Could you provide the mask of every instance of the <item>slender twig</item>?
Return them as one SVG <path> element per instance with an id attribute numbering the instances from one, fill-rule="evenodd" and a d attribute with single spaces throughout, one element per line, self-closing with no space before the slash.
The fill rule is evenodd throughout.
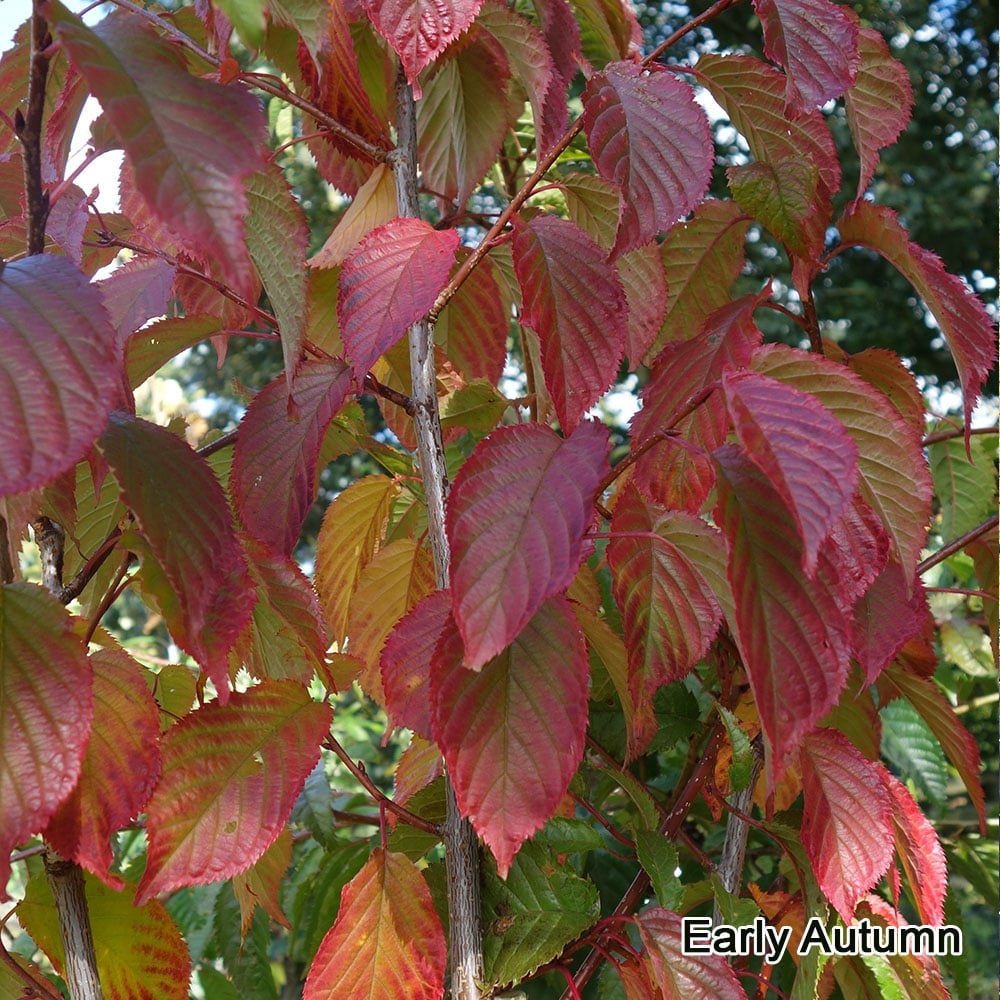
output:
<path id="1" fill-rule="evenodd" d="M 972 428 L 967 431 L 963 425 L 949 430 L 936 432 L 925 436 L 922 440 L 922 446 L 926 447 L 932 444 L 951 439 L 963 438 L 967 433 L 971 435 L 994 435 L 998 433 L 998 426 L 993 426 L 976 428 Z"/>
<path id="2" fill-rule="evenodd" d="M 647 65 L 656 60 L 686 35 L 696 28 L 713 19 L 729 8 L 736 5 L 742 0 L 718 0 L 712 6 L 686 23 L 652 51 L 643 61 Z"/>
<path id="3" fill-rule="evenodd" d="M 769 300 L 761 304 L 761 308 L 767 308 L 779 313 L 789 319 L 804 330 L 806 329 L 807 325 L 803 316 L 796 313 L 780 303 Z"/>
<path id="4" fill-rule="evenodd" d="M 811 287 L 800 291 L 803 311 L 802 324 L 809 338 L 811 351 L 823 355 L 823 343 L 819 320 Z"/>
<path id="5" fill-rule="evenodd" d="M 411 418 L 415 415 L 417 407 L 416 400 L 380 382 L 374 374 L 370 372 L 364 377 L 364 388 L 401 407 Z"/>
<path id="6" fill-rule="evenodd" d="M 588 813 L 616 840 L 634 854 L 635 848 L 634 842 L 615 828 L 611 821 L 600 812 L 596 807 L 581 796 L 572 795 L 573 800 Z"/>
<path id="7" fill-rule="evenodd" d="M 704 782 L 713 772 L 718 751 L 721 745 L 724 729 L 722 722 L 717 719 L 713 724 L 703 750 L 694 768 L 669 812 L 659 826 L 659 832 L 669 839 L 674 839 L 698 795 Z M 650 880 L 648 874 L 641 869 L 613 912 L 613 916 L 617 917 L 630 915 L 649 890 Z M 577 990 L 582 989 L 596 971 L 603 959 L 597 951 L 591 950 L 574 976 L 574 980 Z M 562 1000 L 570 1000 L 573 995 L 568 989 L 563 995 Z"/>
<path id="8" fill-rule="evenodd" d="M 328 736 L 323 745 L 334 753 L 342 761 L 349 771 L 379 806 L 383 806 L 409 825 L 437 837 L 443 834 L 439 826 L 413 813 L 396 803 L 380 789 L 374 783 L 362 764 L 353 760 L 341 744 L 332 736 Z M 374 817 L 371 822 L 378 827 L 380 821 Z"/>
<path id="9" fill-rule="evenodd" d="M 84 642 L 89 643 L 101 619 L 132 581 L 127 575 L 133 556 L 131 552 L 124 552 L 122 559 L 115 577 L 98 606 L 94 611 L 89 619 Z"/>
<path id="10" fill-rule="evenodd" d="M 994 515 L 971 530 L 960 536 L 930 555 L 919 563 L 916 568 L 917 574 L 921 574 L 963 549 L 968 545 L 994 530 L 1000 522 L 1000 515 Z"/>

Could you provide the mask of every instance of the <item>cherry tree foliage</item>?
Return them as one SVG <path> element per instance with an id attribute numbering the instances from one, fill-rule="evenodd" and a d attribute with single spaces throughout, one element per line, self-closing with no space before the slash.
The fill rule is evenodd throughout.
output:
<path id="1" fill-rule="evenodd" d="M 766 919 L 774 928 L 898 921 L 901 901 L 927 926 L 945 922 L 949 857 L 927 812 L 925 790 L 882 757 L 882 721 L 899 711 L 926 737 L 920 749 L 958 775 L 979 827 L 987 821 L 976 746 L 935 676 L 937 648 L 984 646 L 984 628 L 931 616 L 928 571 L 960 558 L 987 622 L 996 620 L 997 518 L 991 514 L 993 459 L 970 420 L 997 353 L 986 306 L 868 192 L 883 150 L 906 127 L 913 92 L 884 39 L 833 0 L 754 0 L 763 58 L 718 49 L 690 65 L 672 59 L 673 38 L 651 51 L 628 3 L 550 0 L 504 5 L 488 0 L 208 0 L 174 11 L 123 3 L 96 23 L 40 1 L 0 64 L 0 746 L 0 871 L 49 967 L 69 976 L 62 915 L 31 848 L 37 843 L 79 868 L 106 996 L 173 995 L 192 969 L 206 997 L 277 996 L 265 955 L 268 926 L 284 926 L 306 998 L 477 996 L 553 974 L 574 997 L 597 974 L 604 997 L 829 996 L 835 982 L 862 995 L 916 998 L 945 984 L 934 958 L 793 960 L 771 967 L 686 951 L 682 919 L 717 904 L 730 924 Z M 811 287 L 838 254 L 878 253 L 910 281 L 953 354 L 963 397 L 961 418 L 930 435 L 916 381 L 899 358 L 875 349 L 850 357 L 828 338 Z M 248 337 L 275 341 L 283 358 L 226 435 L 199 441 L 136 410 L 136 386 L 188 348 L 209 340 L 221 356 Z M 408 731 L 391 792 L 345 752 L 336 715 L 347 690 Z M 122 149 L 121 211 L 103 214 L 67 173 L 68 145 L 89 93 L 100 104 L 93 153 Z M 453 815 L 470 823 L 483 855 L 471 868 L 482 916 L 463 931 L 479 957 L 476 977 L 457 972 Z M 104 627 L 122 595 L 140 598 L 168 630 L 178 662 L 148 662 Z M 326 465 L 361 450 L 379 464 L 330 502 L 311 559 L 294 561 Z M 295 189 L 296 148 L 348 205 L 310 258 L 308 222 Z M 613 437 L 600 418 L 602 396 L 628 372 L 641 376 L 641 412 Z M 737 287 L 751 241 L 767 240 L 788 258 L 790 282 Z M 712 98 L 745 141 L 745 162 L 720 171 L 704 98 Z M 36 965 L 0 949 L 0 994 L 49 996 Z M 857 190 L 847 190 L 828 118 L 844 115 L 862 168 Z M 723 884 L 714 854 L 752 833 L 758 855 Z M 614 854 L 632 885 L 612 903 L 596 871 Z M 345 806 L 329 783 L 337 760 L 364 792 Z M 765 344 L 759 316 L 779 312 L 797 337 Z M 373 437 L 356 403 L 367 394 L 392 433 Z M 212 946 L 193 932 L 193 906 L 211 898 Z M 525 376 L 520 397 L 500 375 L 507 365 Z M 20 553 L 29 537 L 38 544 L 40 573 Z M 292 154 L 272 134 L 281 119 Z"/>

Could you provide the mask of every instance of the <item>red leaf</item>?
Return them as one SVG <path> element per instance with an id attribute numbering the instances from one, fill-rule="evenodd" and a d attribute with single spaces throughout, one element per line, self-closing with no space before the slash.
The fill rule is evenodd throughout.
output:
<path id="1" fill-rule="evenodd" d="M 945 696 L 940 691 L 932 678 L 916 676 L 892 664 L 883 671 L 878 680 L 879 690 L 886 702 L 897 696 L 903 696 L 910 702 L 935 736 L 961 778 L 979 817 L 981 833 L 985 836 L 986 826 L 985 799 L 980 777 L 981 759 L 976 741 L 963 725 Z"/>
<path id="2" fill-rule="evenodd" d="M 378 80 L 390 74 L 388 62 L 379 53 L 379 61 L 386 63 L 375 70 L 375 82 L 369 76 L 367 88 L 359 66 L 359 58 L 348 17 L 348 3 L 319 4 L 322 15 L 329 18 L 329 24 L 318 40 L 323 55 L 316 62 L 307 58 L 303 47 L 299 48 L 299 66 L 312 101 L 334 119 L 377 147 L 388 150 L 392 147 L 387 124 L 389 115 L 375 110 L 378 90 L 391 90 L 391 80 Z M 339 190 L 352 197 L 377 164 L 351 144 L 328 132 L 322 140 L 309 143 L 309 148 L 315 154 L 320 173 Z M 305 116 L 302 132 L 326 131 L 310 116 Z M 278 18 L 279 4 L 271 12 Z M 351 14 L 361 13 L 355 5 Z"/>
<path id="3" fill-rule="evenodd" d="M 858 902 L 887 871 L 893 852 L 892 800 L 887 783 L 887 773 L 882 763 L 870 761 L 839 732 L 831 729 L 819 729 L 805 738 L 800 756 L 804 799 L 802 842 L 821 889 L 847 925 L 851 922 Z"/>
<path id="4" fill-rule="evenodd" d="M 664 997 L 670 1000 L 745 1000 L 746 994 L 740 985 L 735 973 L 720 955 L 688 955 L 683 948 L 681 917 L 675 913 L 658 907 L 650 907 L 635 916 L 642 941 L 649 956 L 656 984 Z"/>
<path id="5" fill-rule="evenodd" d="M 753 311 L 770 292 L 766 287 L 760 294 L 745 296 L 716 310 L 706 319 L 701 333 L 683 343 L 669 343 L 655 361 L 649 381 L 640 395 L 644 406 L 632 421 L 632 437 L 637 446 L 670 429 L 695 448 L 688 450 L 668 440 L 649 449 L 636 464 L 636 481 L 648 494 L 666 506 L 697 512 L 714 484 L 714 469 L 705 455 L 723 443 L 730 425 L 724 400 L 719 392 L 710 394 L 689 416 L 679 416 L 726 372 L 745 367 L 762 335 L 753 321 Z"/>
<path id="6" fill-rule="evenodd" d="M 769 787 L 773 788 L 785 770 L 788 757 L 835 704 L 848 676 L 851 632 L 839 599 L 840 581 L 827 553 L 821 548 L 814 578 L 808 578 L 802 568 L 804 553 L 799 540 L 788 531 L 784 503 L 771 482 L 735 446 L 725 446 L 714 453 L 719 474 L 715 519 L 725 535 L 729 551 L 728 576 L 735 604 L 736 640 L 747 670 L 768 748 Z"/>
<path id="7" fill-rule="evenodd" d="M 695 101 L 692 88 L 670 72 L 654 65 L 647 68 L 631 62 L 612 63 L 590 79 L 583 95 L 583 123 L 599 175 L 621 187 L 619 226 L 612 254 L 617 255 L 652 241 L 659 231 L 666 230 L 695 207 L 707 191 L 714 161 L 711 132 L 705 113 Z"/>
<path id="8" fill-rule="evenodd" d="M 229 697 L 227 655 L 252 612 L 254 596 L 242 550 L 234 530 L 225 494 L 207 463 L 181 440 L 167 430 L 122 413 L 114 413 L 99 444 L 120 486 L 122 499 L 133 512 L 142 535 L 170 586 L 169 606 L 161 606 L 174 640 L 197 659 L 216 685 L 222 702 Z"/>
<path id="9" fill-rule="evenodd" d="M 564 97 L 566 86 L 575 76 L 583 62 L 580 27 L 568 0 L 539 0 L 536 8 L 547 46 L 551 52 L 558 72 L 564 80 L 559 97 Z"/>
<path id="10" fill-rule="evenodd" d="M 898 562 L 889 562 L 855 607 L 852 646 L 852 654 L 864 671 L 866 685 L 872 685 L 886 665 L 894 659 L 908 641 L 921 633 L 929 613 L 925 594 L 920 579 L 908 580 Z"/>
<path id="11" fill-rule="evenodd" d="M 587 719 L 588 661 L 584 641 L 568 601 L 560 595 L 546 600 L 508 648 L 477 672 L 463 666 L 463 643 L 454 624 L 447 625 L 435 651 L 431 674 L 431 712 L 435 739 L 442 750 L 460 808 L 494 853 L 501 878 L 505 878 L 518 848 L 555 813 L 581 760 Z"/>
<path id="12" fill-rule="evenodd" d="M 406 855 L 376 848 L 362 870 L 344 887 L 336 921 L 322 941 L 306 979 L 302 1000 L 436 1000 L 443 996 L 447 958 L 445 937 L 427 885 L 419 870 Z"/>
<path id="13" fill-rule="evenodd" d="M 844 425 L 858 447 L 858 466 L 861 495 L 879 516 L 888 531 L 898 558 L 907 574 L 915 571 L 927 529 L 931 495 L 931 481 L 918 430 L 906 422 L 898 410 L 889 400 L 845 366 L 818 355 L 775 344 L 757 350 L 753 360 L 754 369 L 814 396 Z"/>
<path id="14" fill-rule="evenodd" d="M 859 65 L 858 40 L 858 17 L 849 9 L 826 0 L 754 0 L 754 6 L 762 22 L 765 54 L 786 69 L 787 80 L 785 94 L 786 110 L 792 115 L 818 107 L 841 96 L 854 81 Z"/>
<path id="15" fill-rule="evenodd" d="M 973 409 L 986 378 L 996 363 L 996 339 L 993 321 L 982 302 L 958 277 L 947 272 L 938 256 L 910 241 L 896 214 L 890 209 L 859 200 L 854 203 L 838 224 L 842 242 L 862 245 L 875 250 L 891 263 L 915 287 L 938 322 L 956 363 L 963 391 L 967 449 Z"/>
<path id="16" fill-rule="evenodd" d="M 848 614 L 888 564 L 890 546 L 889 537 L 879 517 L 858 494 L 831 531 L 824 549 L 835 567 L 839 604 L 844 614 Z M 857 652 L 856 646 L 852 646 L 852 654 Z"/>
<path id="17" fill-rule="evenodd" d="M 652 348 L 655 352 L 668 342 L 689 340 L 711 313 L 729 303 L 731 287 L 741 271 L 745 257 L 745 237 L 751 221 L 732 200 L 707 200 L 698 206 L 690 220 L 676 225 L 668 232 L 660 249 L 667 283 L 668 294 L 665 321 Z"/>
<path id="18" fill-rule="evenodd" d="M 465 666 L 476 670 L 511 643 L 547 599 L 569 587 L 582 558 L 583 536 L 590 523 L 595 491 L 607 466 L 608 432 L 603 426 L 587 421 L 565 440 L 543 425 L 529 424 L 499 428 L 481 441 L 459 472 L 448 500 L 446 526 L 452 554 L 452 608 L 465 644 Z"/>
<path id="19" fill-rule="evenodd" d="M 630 689 L 637 703 L 650 698 L 658 687 L 683 677 L 705 653 L 717 631 L 723 613 L 710 586 L 674 537 L 693 535 L 717 548 L 720 567 L 724 560 L 721 539 L 716 531 L 702 520 L 682 511 L 669 511 L 644 501 L 635 486 L 629 486 L 618 500 L 611 524 L 612 537 L 607 548 L 607 559 L 612 572 L 615 601 L 621 611 L 629 661 Z"/>
<path id="20" fill-rule="evenodd" d="M 286 681 L 266 681 L 244 693 L 235 693 L 225 707 L 215 702 L 188 715 L 164 734 L 163 743 L 163 774 L 148 805 L 148 865 L 138 887 L 136 900 L 139 905 L 159 893 L 187 885 L 207 884 L 243 872 L 261 857 L 283 828 L 303 783 L 319 757 L 319 747 L 328 730 L 333 713 L 327 704 L 314 702 L 302 685 Z"/>
<path id="21" fill-rule="evenodd" d="M 626 295 L 628 320 L 625 349 L 631 368 L 637 368 L 656 340 L 666 312 L 668 289 L 660 247 L 650 244 L 620 256 L 615 264 Z"/>
<path id="22" fill-rule="evenodd" d="M 548 215 L 525 222 L 516 222 L 513 247 L 515 272 L 523 294 L 523 323 L 538 332 L 544 377 L 563 428 L 568 434 L 612 382 L 624 353 L 627 328 L 627 304 L 620 278 L 603 251 L 590 237 L 569 221 Z"/>
<path id="23" fill-rule="evenodd" d="M 14 846 L 42 828 L 77 783 L 90 730 L 93 707 L 91 671 L 84 646 L 73 632 L 72 622 L 61 604 L 40 587 L 17 581 L 0 587 L 0 675 L 3 684 L 0 699 L 0 743 L 3 747 L 3 765 L 0 769 L 0 884 L 3 897 L 10 873 L 9 856 Z"/>
<path id="24" fill-rule="evenodd" d="M 906 874 L 914 897 L 921 923 L 939 926 L 944 922 L 944 901 L 948 885 L 946 863 L 943 850 L 933 826 L 922 812 L 905 786 L 895 777 L 887 772 L 885 779 L 891 796 L 896 850 Z"/>
<path id="25" fill-rule="evenodd" d="M 434 331 L 435 342 L 441 346 L 449 359 L 469 381 L 480 377 L 495 385 L 499 382 L 506 356 L 506 339 L 509 331 L 510 307 L 505 302 L 498 281 L 499 271 L 490 257 L 485 257 L 467 277 L 438 318 Z"/>
<path id="26" fill-rule="evenodd" d="M 450 56 L 439 64 L 425 86 L 423 98 L 417 105 L 418 154 L 424 185 L 463 206 L 491 167 L 503 142 L 505 132 L 514 125 L 524 105 L 508 96 L 510 69 L 502 46 L 492 35 L 480 29 L 477 23 Z"/>
<path id="27" fill-rule="evenodd" d="M 296 545 L 304 518 L 315 497 L 316 465 L 326 429 L 343 404 L 351 384 L 350 371 L 343 362 L 335 359 L 328 361 L 305 361 L 294 374 L 291 396 L 285 378 L 276 379 L 258 393 L 250 405 L 238 431 L 232 467 L 232 486 L 235 504 L 245 528 L 278 554 L 290 554 Z"/>
<path id="28" fill-rule="evenodd" d="M 447 281 L 459 239 L 458 230 L 436 231 L 427 223 L 415 218 L 398 218 L 366 234 L 347 259 L 341 270 L 338 316 L 342 338 L 357 380 L 361 382 L 375 360 L 402 337 L 409 326 L 424 316 Z"/>
<path id="29" fill-rule="evenodd" d="M 832 196 L 840 189 L 841 173 L 836 148 L 824 116 L 816 109 L 790 117 L 785 114 L 786 77 L 759 60 L 743 55 L 719 55 L 708 53 L 699 56 L 696 75 L 727 113 L 733 125 L 745 138 L 755 160 L 775 164 L 786 159 L 798 159 L 815 165 L 819 171 L 821 186 L 827 196 Z"/>
<path id="30" fill-rule="evenodd" d="M 386 641 L 381 653 L 381 672 L 386 707 L 393 724 L 407 727 L 419 735 L 430 739 L 432 732 L 429 691 L 431 661 L 436 646 L 446 623 L 451 618 L 451 599 L 448 591 L 438 590 L 425 597 L 396 625 Z"/>
<path id="31" fill-rule="evenodd" d="M 842 424 L 812 396 L 752 372 L 725 375 L 723 385 L 738 440 L 745 452 L 771 482 L 794 517 L 803 545 L 803 567 L 810 576 L 814 572 L 819 548 L 851 501 L 857 484 L 857 448 Z"/>
<path id="32" fill-rule="evenodd" d="M 241 179 L 264 167 L 265 123 L 259 102 L 238 86 L 224 86 L 189 72 L 181 48 L 152 31 L 143 18 L 116 10 L 92 29 L 56 6 L 51 13 L 55 33 L 104 110 L 105 117 L 124 148 L 134 170 L 135 184 L 155 214 L 184 240 L 185 249 L 201 260 L 220 264 L 230 283 L 245 293 L 252 288 L 252 270 L 244 239 L 243 221 L 248 206 Z"/>
<path id="33" fill-rule="evenodd" d="M 130 336 L 150 320 L 165 316 L 167 312 L 177 267 L 157 257 L 136 257 L 117 268 L 109 277 L 95 283 L 100 292 L 104 305 L 117 332 L 119 344 L 124 345 Z"/>
<path id="34" fill-rule="evenodd" d="M 492 35 L 501 45 L 515 77 L 527 93 L 538 138 L 538 150 L 542 156 L 546 155 L 565 130 L 567 123 L 567 106 L 561 86 L 562 80 L 545 40 L 539 29 L 519 13 L 494 0 L 486 0 L 475 22 Z"/>
<path id="35" fill-rule="evenodd" d="M 417 78 L 420 71 L 439 57 L 449 45 L 469 28 L 482 5 L 482 0 L 441 0 L 435 3 L 428 0 L 360 0 L 361 6 L 371 18 L 376 30 L 389 44 L 399 57 L 416 99 L 422 96 Z"/>
<path id="36" fill-rule="evenodd" d="M 861 27 L 859 39 L 860 67 L 856 79 L 845 95 L 845 105 L 848 123 L 861 166 L 856 197 L 860 199 L 871 181 L 878 165 L 878 154 L 881 149 L 892 144 L 909 121 L 913 104 L 913 93 L 906 67 L 891 55 L 884 39 L 876 30 Z"/>
<path id="37" fill-rule="evenodd" d="M 75 465 L 91 446 L 119 397 L 121 352 L 97 289 L 64 257 L 40 255 L 6 263 L 0 271 L 0 496 L 31 490 Z"/>
<path id="38" fill-rule="evenodd" d="M 79 780 L 70 797 L 63 802 L 50 822 L 44 835 L 60 854 L 77 862 L 110 886 L 121 890 L 125 883 L 109 871 L 113 858 L 110 836 L 141 813 L 161 771 L 159 709 L 147 687 L 139 665 L 121 649 L 102 649 L 92 654 L 94 717 Z"/>

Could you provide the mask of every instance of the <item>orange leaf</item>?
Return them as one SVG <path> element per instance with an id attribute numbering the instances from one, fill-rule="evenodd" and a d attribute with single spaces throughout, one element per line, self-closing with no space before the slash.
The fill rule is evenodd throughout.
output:
<path id="1" fill-rule="evenodd" d="M 148 806 L 149 862 L 136 896 L 140 904 L 160 892 L 187 885 L 204 884 L 231 876 L 252 866 L 275 840 L 287 820 L 298 793 L 319 756 L 319 746 L 331 723 L 331 710 L 327 705 L 314 702 L 304 688 L 291 681 L 266 681 L 247 692 L 234 694 L 226 707 L 215 703 L 192 713 L 168 731 L 163 740 L 164 773 Z"/>
<path id="2" fill-rule="evenodd" d="M 302 1000 L 436 1000 L 443 996 L 446 964 L 446 941 L 427 886 L 417 867 L 404 855 L 377 848 L 364 867 L 344 889 L 336 922 L 321 943 L 305 984 Z"/>

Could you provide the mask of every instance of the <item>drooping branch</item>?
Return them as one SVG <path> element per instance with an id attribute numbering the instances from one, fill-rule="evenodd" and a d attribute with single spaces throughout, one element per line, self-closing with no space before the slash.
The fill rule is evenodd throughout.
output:
<path id="1" fill-rule="evenodd" d="M 451 782 L 446 780 L 447 809 L 444 830 L 450 932 L 451 996 L 454 1000 L 479 1000 L 483 971 L 478 840 L 470 824 L 461 815 Z M 450 575 L 450 556 L 444 521 L 448 482 L 436 388 L 432 319 L 422 319 L 409 328 L 408 336 L 412 389 L 412 414 L 418 446 L 418 457 L 427 502 L 429 534 L 438 588 L 448 588 Z M 402 216 L 418 217 L 416 109 L 412 90 L 400 66 L 396 82 L 397 148 L 392 157 L 398 208 Z"/>

